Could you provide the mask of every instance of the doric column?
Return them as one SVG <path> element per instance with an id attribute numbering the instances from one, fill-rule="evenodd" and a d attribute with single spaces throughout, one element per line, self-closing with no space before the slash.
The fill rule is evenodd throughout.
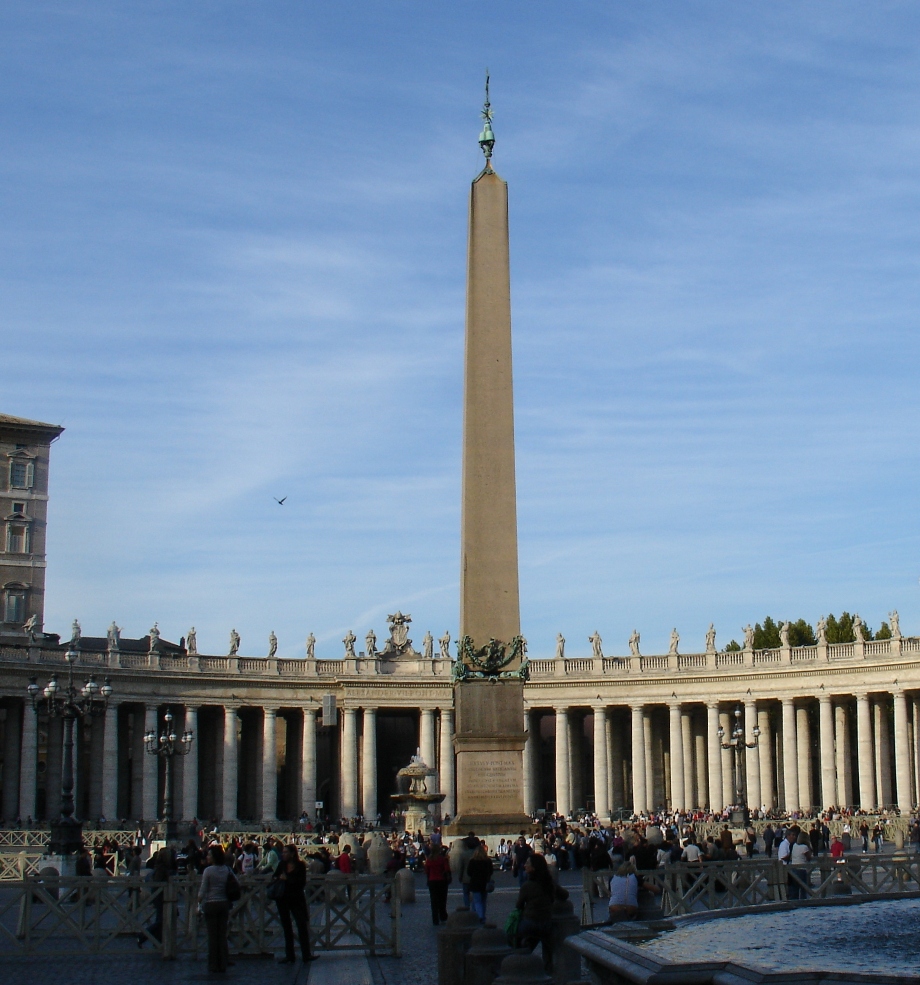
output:
<path id="1" fill-rule="evenodd" d="M 420 710 L 420 735 L 419 744 L 421 757 L 430 768 L 437 768 L 435 729 L 435 714 L 434 709 L 424 708 Z"/>
<path id="2" fill-rule="evenodd" d="M 533 762 L 533 752 L 535 741 L 532 732 L 532 718 L 530 710 L 525 707 L 524 712 L 524 719 L 525 741 L 522 760 L 523 777 L 524 812 L 533 815 L 535 809 L 535 798 L 533 794 L 534 777 Z"/>
<path id="3" fill-rule="evenodd" d="M 35 714 L 30 705 L 18 700 L 14 706 L 7 706 L 6 719 L 3 770 L 3 800 L 0 806 L 9 826 L 13 826 L 12 821 L 17 817 L 20 793 L 21 744 L 22 736 L 23 715 Z"/>
<path id="4" fill-rule="evenodd" d="M 569 792 L 570 810 L 584 807 L 585 803 L 584 782 L 584 763 L 583 758 L 584 718 L 576 712 L 572 713 L 570 709 L 569 720 L 569 736 L 570 778 Z"/>
<path id="5" fill-rule="evenodd" d="M 37 745 L 37 715 L 29 705 L 23 704 L 23 710 L 19 797 L 18 815 L 24 823 L 30 816 L 34 821 L 36 814 Z"/>
<path id="6" fill-rule="evenodd" d="M 875 737 L 877 800 L 876 805 L 881 808 L 889 806 L 893 802 L 892 787 L 889 719 L 886 699 L 878 695 L 873 705 L 873 715 L 875 723 Z"/>
<path id="7" fill-rule="evenodd" d="M 594 809 L 599 819 L 607 819 L 610 815 L 610 806 L 608 798 L 608 773 L 609 769 L 607 755 L 607 708 L 602 705 L 594 706 L 593 737 L 594 765 Z"/>
<path id="8" fill-rule="evenodd" d="M 362 776 L 362 814 L 366 821 L 372 821 L 376 818 L 377 810 L 377 708 L 365 708 L 363 712 Z M 433 762 L 432 767 L 437 765 Z"/>
<path id="9" fill-rule="evenodd" d="M 651 811 L 655 805 L 655 759 L 653 749 L 652 723 L 651 709 L 645 706 L 643 719 L 644 754 L 645 758 L 646 780 L 645 788 L 646 794 L 646 800 L 643 806 L 646 811 Z"/>
<path id="10" fill-rule="evenodd" d="M 811 756 L 810 719 L 807 706 L 801 704 L 796 711 L 796 734 L 799 796 L 798 800 L 800 808 L 805 810 L 813 806 L 813 790 Z"/>
<path id="11" fill-rule="evenodd" d="M 730 748 L 721 747 L 722 805 L 728 805 L 735 804 L 737 798 L 734 783 L 733 754 Z M 724 730 L 725 736 L 723 742 L 727 743 L 731 736 L 734 725 L 734 716 L 730 712 L 722 711 L 719 715 L 719 724 Z"/>
<path id="12" fill-rule="evenodd" d="M 703 808 L 709 803 L 708 756 L 708 748 L 707 735 L 705 729 L 706 722 L 701 725 L 697 722 L 694 726 L 693 740 L 694 744 L 694 773 L 696 781 L 696 794 L 694 805 Z"/>
<path id="13" fill-rule="evenodd" d="M 920 757 L 917 746 L 920 739 L 920 705 L 916 694 L 910 699 L 910 712 L 911 724 L 910 747 L 913 787 L 915 794 L 915 804 L 920 798 Z"/>
<path id="14" fill-rule="evenodd" d="M 857 705 L 857 744 L 859 787 L 859 806 L 866 810 L 875 807 L 876 793 L 874 752 L 872 732 L 872 713 L 868 694 L 860 693 L 856 695 Z"/>
<path id="15" fill-rule="evenodd" d="M 446 794 L 445 799 L 442 804 L 442 815 L 454 816 L 456 812 L 455 781 L 455 756 L 453 743 L 454 727 L 454 712 L 452 708 L 442 708 L 440 714 L 441 719 L 440 738 L 440 751 L 439 774 L 442 792 Z"/>
<path id="16" fill-rule="evenodd" d="M 357 791 L 357 709 L 346 707 L 343 711 L 343 721 L 341 767 L 341 813 L 344 818 L 353 818 L 358 814 Z"/>
<path id="17" fill-rule="evenodd" d="M 106 708 L 103 727 L 102 786 L 101 811 L 107 820 L 114 823 L 117 817 L 118 741 L 118 705 L 114 702 L 110 702 Z"/>
<path id="18" fill-rule="evenodd" d="M 276 821 L 278 788 L 277 783 L 277 736 L 276 732 L 277 714 L 277 709 L 272 707 L 263 707 L 262 777 L 262 821 L 270 823 Z"/>
<path id="19" fill-rule="evenodd" d="M 681 733 L 684 786 L 684 808 L 689 810 L 697 804 L 695 797 L 695 778 L 693 746 L 692 715 L 689 710 L 681 709 Z"/>
<path id="20" fill-rule="evenodd" d="M 303 708 L 302 760 L 301 767 L 301 808 L 307 812 L 311 818 L 315 816 L 317 795 L 316 786 L 316 708 Z"/>
<path id="21" fill-rule="evenodd" d="M 182 806 L 181 817 L 188 821 L 198 816 L 198 793 L 200 738 L 198 723 L 198 707 L 185 705 L 184 728 L 193 732 L 193 739 L 190 752 L 182 758 Z M 105 730 L 108 735 L 108 723 Z"/>
<path id="22" fill-rule="evenodd" d="M 851 768 L 851 752 L 848 710 L 846 703 L 838 703 L 835 708 L 835 757 L 836 779 L 836 806 L 843 807 L 851 806 L 854 802 L 853 798 Z"/>
<path id="23" fill-rule="evenodd" d="M 565 816 L 571 811 L 570 788 L 570 740 L 568 707 L 555 708 L 555 746 L 556 812 Z"/>
<path id="24" fill-rule="evenodd" d="M 825 809 L 836 804 L 836 768 L 834 742 L 834 717 L 832 699 L 830 695 L 821 692 L 819 696 L 819 732 L 821 775 L 821 794 L 822 802 L 821 806 Z"/>
<path id="25" fill-rule="evenodd" d="M 672 702 L 669 706 L 669 740 L 670 762 L 671 792 L 671 809 L 675 811 L 686 809 L 685 785 L 684 746 L 681 722 L 681 707 L 679 702 Z"/>
<path id="26" fill-rule="evenodd" d="M 908 729 L 908 719 L 907 698 L 903 691 L 899 690 L 894 693 L 894 717 L 895 753 L 897 796 L 896 801 L 902 814 L 906 814 L 913 805 L 914 801 L 912 794 L 910 752 Z"/>
<path id="27" fill-rule="evenodd" d="M 755 809 L 759 808 L 763 802 L 762 796 L 759 754 L 759 736 L 758 746 L 753 749 L 745 749 L 745 775 L 746 801 L 748 806 Z M 747 743 L 753 741 L 753 730 L 755 726 L 759 728 L 758 722 L 756 701 L 752 698 L 746 701 L 744 707 L 744 738 Z"/>
<path id="28" fill-rule="evenodd" d="M 615 726 L 614 718 L 612 709 L 608 709 L 606 717 L 606 724 L 609 776 L 609 803 L 612 810 L 624 809 L 627 805 L 627 796 L 624 786 L 624 765 L 623 736 L 621 728 Z"/>
<path id="29" fill-rule="evenodd" d="M 633 790 L 633 810 L 637 815 L 647 808 L 646 763 L 645 752 L 644 709 L 642 705 L 631 705 L 632 782 Z"/>
<path id="30" fill-rule="evenodd" d="M 142 796 L 143 818 L 148 825 L 159 817 L 159 763 L 160 757 L 149 753 L 145 750 L 143 754 L 142 779 Z M 157 705 L 147 705 L 145 709 L 145 733 L 151 731 L 158 733 L 158 724 Z"/>
<path id="31" fill-rule="evenodd" d="M 800 805 L 799 798 L 798 753 L 796 735 L 796 715 L 795 706 L 792 698 L 783 698 L 781 702 L 782 710 L 782 745 L 784 808 L 788 811 L 798 810 Z"/>
<path id="32" fill-rule="evenodd" d="M 709 802 L 710 810 L 714 812 L 721 812 L 726 803 L 723 799 L 722 766 L 722 751 L 718 731 L 720 724 L 718 702 L 708 702 L 707 707 L 707 732 L 706 736 L 708 753 L 709 793 Z"/>
<path id="33" fill-rule="evenodd" d="M 761 733 L 758 743 L 757 754 L 759 762 L 761 797 L 761 805 L 772 811 L 776 804 L 776 799 L 774 783 L 774 737 L 770 712 L 769 708 L 763 707 L 758 710 L 758 723 Z"/>
<path id="34" fill-rule="evenodd" d="M 238 813 L 238 745 L 237 726 L 238 720 L 237 713 L 239 709 L 238 705 L 224 706 L 223 761 L 222 812 L 222 819 L 225 824 L 236 822 Z"/>

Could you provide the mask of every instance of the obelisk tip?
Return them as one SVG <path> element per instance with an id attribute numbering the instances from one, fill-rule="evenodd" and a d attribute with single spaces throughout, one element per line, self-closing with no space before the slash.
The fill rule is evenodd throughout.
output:
<path id="1" fill-rule="evenodd" d="M 488 69 L 486 69 L 485 90 L 485 100 L 481 114 L 484 121 L 484 125 L 479 137 L 479 143 L 486 160 L 486 171 L 491 170 L 490 162 L 495 141 L 495 137 L 492 128 L 492 113 L 489 95 L 489 83 L 490 79 Z"/>

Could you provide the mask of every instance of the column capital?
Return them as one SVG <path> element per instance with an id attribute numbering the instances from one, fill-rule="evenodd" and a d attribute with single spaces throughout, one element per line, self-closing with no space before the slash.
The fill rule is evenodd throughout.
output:
<path id="1" fill-rule="evenodd" d="M 671 699 L 668 704 L 669 711 L 676 711 L 680 712 L 683 705 L 683 701 Z"/>
<path id="2" fill-rule="evenodd" d="M 707 700 L 706 705 L 707 709 L 712 710 L 718 711 L 720 703 L 718 699 L 714 700 Z"/>
<path id="3" fill-rule="evenodd" d="M 818 695 L 819 704 L 829 704 L 832 702 L 833 696 L 829 693 L 825 691 L 821 691 Z"/>
<path id="4" fill-rule="evenodd" d="M 262 707 L 264 716 L 276 717 L 280 710 L 280 706 L 268 705 L 263 704 Z"/>
<path id="5" fill-rule="evenodd" d="M 226 703 L 222 706 L 226 714 L 233 714 L 239 711 L 243 706 L 241 703 Z"/>
<path id="6" fill-rule="evenodd" d="M 596 702 L 591 705 L 592 710 L 595 714 L 600 713 L 606 714 L 608 711 L 608 706 L 605 702 L 598 703 Z"/>
<path id="7" fill-rule="evenodd" d="M 790 697 L 781 697 L 780 702 L 783 707 L 790 707 L 794 706 L 794 698 Z"/>
<path id="8" fill-rule="evenodd" d="M 555 714 L 560 715 L 567 715 L 570 709 L 570 705 L 562 705 L 558 706 L 554 706 L 554 710 Z"/>

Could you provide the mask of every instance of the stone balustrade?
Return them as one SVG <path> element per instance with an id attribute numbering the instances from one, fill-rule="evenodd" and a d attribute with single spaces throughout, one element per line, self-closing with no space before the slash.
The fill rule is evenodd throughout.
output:
<path id="1" fill-rule="evenodd" d="M 656 655 L 587 657 L 535 657 L 530 660 L 531 677 L 541 679 L 553 677 L 576 678 L 694 673 L 700 670 L 731 670 L 747 667 L 820 664 L 875 660 L 920 653 L 920 638 L 904 637 L 843 644 L 818 644 L 804 647 Z M 115 650 L 102 653 L 95 652 L 81 653 L 81 664 L 101 668 L 116 668 L 186 674 L 190 672 L 260 678 L 271 677 L 297 678 L 390 675 L 450 676 L 452 661 L 439 658 L 404 658 L 389 660 L 378 656 L 324 659 L 199 655 L 168 655 L 155 653 L 122 653 Z M 64 650 L 22 645 L 0 647 L 0 663 L 9 661 L 64 665 Z"/>

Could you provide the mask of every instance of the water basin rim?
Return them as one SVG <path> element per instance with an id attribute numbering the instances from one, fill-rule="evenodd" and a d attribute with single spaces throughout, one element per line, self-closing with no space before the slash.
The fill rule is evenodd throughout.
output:
<path id="1" fill-rule="evenodd" d="M 755 963 L 742 964 L 729 960 L 676 962 L 599 931 L 589 931 L 565 941 L 567 945 L 580 953 L 589 965 L 596 962 L 636 985 L 740 985 L 747 982 L 761 985 L 788 985 L 792 980 L 798 985 L 845 985 L 919 985 L 920 975 L 847 971 L 833 971 L 811 968 L 793 968 L 778 970 L 759 966 Z M 786 904 L 780 904 L 775 908 L 790 909 Z M 894 898 L 903 898 L 901 893 Z"/>

